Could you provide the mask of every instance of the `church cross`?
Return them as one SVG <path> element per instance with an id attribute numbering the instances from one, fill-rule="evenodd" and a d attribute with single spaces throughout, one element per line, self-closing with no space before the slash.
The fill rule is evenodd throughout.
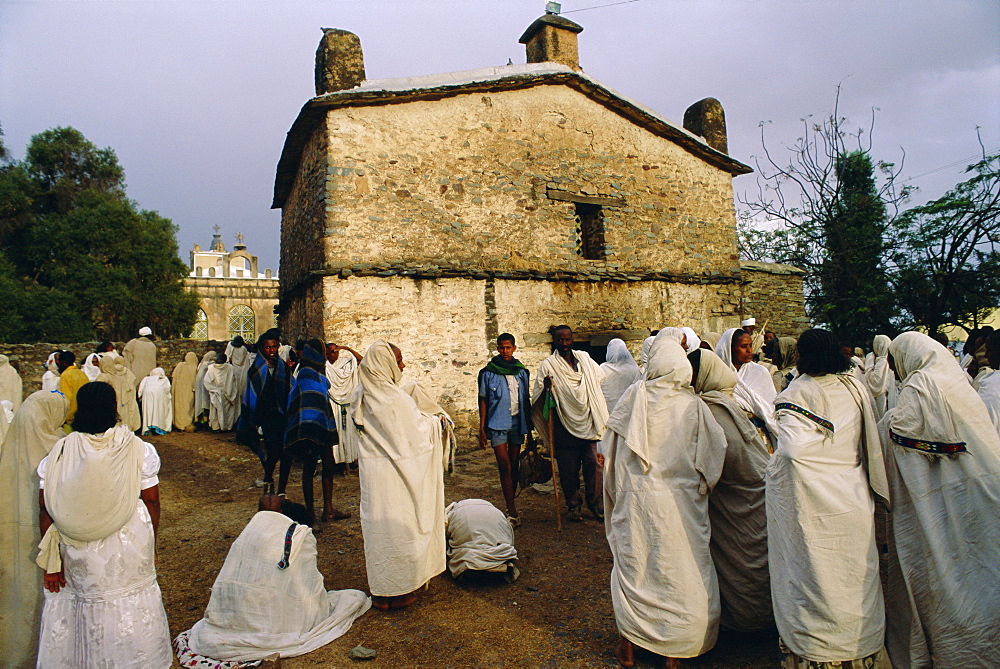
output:
<path id="1" fill-rule="evenodd" d="M 213 229 L 216 234 L 218 234 L 221 228 L 219 228 L 221 227 L 217 224 L 213 226 Z"/>
<path id="2" fill-rule="evenodd" d="M 240 232 L 238 232 L 235 236 L 236 239 L 238 243 L 242 245 L 244 241 L 244 235 Z"/>

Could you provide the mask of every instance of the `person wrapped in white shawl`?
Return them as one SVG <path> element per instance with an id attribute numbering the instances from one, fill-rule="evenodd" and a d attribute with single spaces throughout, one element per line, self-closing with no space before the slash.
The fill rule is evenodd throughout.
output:
<path id="1" fill-rule="evenodd" d="M 205 373 L 203 384 L 209 396 L 210 405 L 209 420 L 209 425 L 212 430 L 230 431 L 238 416 L 239 406 L 238 388 L 233 366 L 229 364 L 224 354 L 219 354 L 215 362 L 209 365 Z"/>
<path id="2" fill-rule="evenodd" d="M 195 380 L 195 396 L 194 419 L 195 424 L 207 424 L 207 417 L 211 406 L 211 402 L 209 394 L 204 384 L 204 378 L 209 368 L 216 360 L 218 353 L 213 350 L 209 350 L 203 355 L 197 369 Z"/>
<path id="3" fill-rule="evenodd" d="M 138 396 L 141 402 L 142 416 L 142 430 L 144 435 L 162 435 L 172 430 L 173 416 L 173 404 L 170 381 L 166 376 L 165 371 L 162 367 L 156 367 L 140 383 L 138 390 Z"/>
<path id="4" fill-rule="evenodd" d="M 213 586 L 204 617 L 173 641 L 182 667 L 191 662 L 201 662 L 220 668 L 244 666 L 239 663 L 265 659 L 276 653 L 282 658 L 300 656 L 323 646 L 345 634 L 356 620 L 371 607 L 371 601 L 362 591 L 351 589 L 327 591 L 317 563 L 317 542 L 309 524 L 314 520 L 302 505 L 289 502 L 269 493 L 261 497 L 258 511 L 233 543 Z"/>
<path id="5" fill-rule="evenodd" d="M 711 551 L 718 576 L 722 607 L 721 625 L 726 628 L 746 631 L 764 629 L 774 625 L 767 551 L 767 520 L 765 506 L 765 471 L 770 457 L 766 445 L 744 411 L 732 396 L 737 382 L 736 374 L 711 350 L 697 349 L 688 356 L 692 366 L 694 390 L 707 405 L 726 437 L 726 451 L 722 474 L 709 499 L 711 526 Z"/>
<path id="6" fill-rule="evenodd" d="M 835 337 L 828 331 L 813 328 L 803 333 L 798 340 L 800 374 L 776 399 L 778 429 L 775 449 L 766 469 L 767 541 L 774 615 L 784 655 L 782 667 L 840 666 L 848 660 L 865 667 L 884 661 L 885 616 L 875 532 L 875 497 L 888 498 L 888 489 L 870 393 L 850 371 L 848 359 L 839 352 Z"/>
<path id="7" fill-rule="evenodd" d="M 610 438 L 606 447 L 604 494 L 606 534 L 614 560 L 611 578 L 612 601 L 620 637 L 615 653 L 624 666 L 632 666 L 634 645 L 669 658 L 698 656 L 712 648 L 717 638 L 720 610 L 717 579 L 710 552 L 709 494 L 721 475 L 726 451 L 726 437 L 708 408 L 694 393 L 690 385 L 692 369 L 678 340 L 660 336 L 653 344 L 645 380 L 631 385 L 617 405 L 609 421 Z"/>
<path id="8" fill-rule="evenodd" d="M 875 417 L 880 420 L 887 410 L 895 407 L 898 391 L 895 375 L 888 362 L 888 352 L 891 339 L 885 335 L 876 335 L 873 340 L 872 351 L 866 360 L 866 365 L 863 374 L 866 385 L 871 392 L 874 399 Z"/>
<path id="9" fill-rule="evenodd" d="M 445 569 L 445 525 L 443 473 L 445 461 L 441 416 L 446 414 L 424 393 L 416 398 L 401 385 L 403 364 L 401 350 L 388 343 L 380 340 L 369 347 L 360 365 L 360 382 L 352 399 L 354 421 L 362 431 L 359 446 L 360 514 L 369 587 L 375 607 L 384 610 L 409 606 L 416 598 L 416 591 Z"/>
<path id="10" fill-rule="evenodd" d="M 604 373 L 604 378 L 601 385 L 609 414 L 612 412 L 619 399 L 627 388 L 642 377 L 642 372 L 623 340 L 616 338 L 609 340 L 607 348 L 606 361 L 599 366 Z"/>
<path id="11" fill-rule="evenodd" d="M 118 403 L 118 413 L 121 423 L 127 426 L 130 431 L 138 431 L 142 425 L 142 420 L 137 401 L 136 382 L 135 378 L 131 371 L 126 365 L 124 358 L 120 356 L 102 356 L 101 363 L 101 373 L 96 380 L 107 383 L 115 389 Z"/>
<path id="12" fill-rule="evenodd" d="M 897 337 L 889 346 L 889 356 L 902 383 L 896 406 L 886 413 L 879 425 L 888 472 L 893 509 L 890 517 L 888 587 L 888 629 L 886 643 L 894 667 L 995 667 L 1000 641 L 1000 527 L 996 510 L 1000 507 L 1000 437 L 991 423 L 986 408 L 947 348 L 920 332 L 906 332 Z"/>
<path id="13" fill-rule="evenodd" d="M 514 546 L 514 534 L 513 529 L 505 514 L 488 501 L 480 499 L 465 499 L 451 504 L 446 508 L 448 569 L 454 578 L 459 579 L 469 571 L 502 573 L 509 584 L 518 578 L 519 572 L 516 566 L 517 552 Z"/>
<path id="14" fill-rule="evenodd" d="M 729 328 L 722 334 L 715 348 L 715 353 L 737 373 L 738 382 L 734 392 L 734 397 L 743 409 L 751 415 L 751 419 L 769 444 L 769 451 L 773 446 L 772 442 L 777 430 L 777 424 L 774 416 L 773 401 L 777 394 L 771 375 L 766 368 L 752 360 L 753 354 L 752 348 L 753 340 L 751 335 L 738 328 Z"/>
<path id="15" fill-rule="evenodd" d="M 5 355 L 0 355 L 0 400 L 6 400 L 10 402 L 12 410 L 16 411 L 21 404 L 23 399 L 23 385 L 19 372 L 9 364 L 9 358 Z"/>
<path id="16" fill-rule="evenodd" d="M 351 398 L 359 381 L 358 367 L 361 357 L 348 347 L 331 343 L 326 345 L 326 356 L 325 373 L 330 385 L 328 395 L 337 429 L 338 442 L 333 446 L 334 463 L 352 463 L 358 460 L 358 432 L 351 418 Z"/>
<path id="17" fill-rule="evenodd" d="M 59 351 L 55 351 L 49 355 L 44 366 L 45 370 L 42 376 L 41 385 L 41 389 L 45 391 L 50 391 L 59 390 L 60 374 L 56 361 Z"/>

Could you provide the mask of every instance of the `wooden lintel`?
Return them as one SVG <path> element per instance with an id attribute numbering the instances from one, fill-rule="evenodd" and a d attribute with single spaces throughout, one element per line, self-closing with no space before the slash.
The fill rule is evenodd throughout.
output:
<path id="1" fill-rule="evenodd" d="M 550 188 L 546 190 L 546 195 L 549 199 L 570 202 L 613 207 L 625 207 L 625 198 L 617 197 L 586 196 L 566 191 L 558 190 Z"/>

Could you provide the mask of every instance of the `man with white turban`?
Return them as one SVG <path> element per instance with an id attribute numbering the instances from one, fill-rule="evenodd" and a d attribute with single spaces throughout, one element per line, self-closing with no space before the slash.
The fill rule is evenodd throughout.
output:
<path id="1" fill-rule="evenodd" d="M 580 471 L 582 466 L 587 505 L 594 517 L 600 520 L 604 518 L 601 496 L 601 466 L 598 461 L 596 446 L 606 430 L 608 411 L 602 388 L 604 373 L 586 352 L 572 350 L 573 332 L 567 325 L 560 325 L 552 330 L 553 353 L 540 364 L 532 390 L 533 422 L 537 428 L 552 421 L 553 450 L 558 467 L 559 479 L 568 509 L 567 518 L 572 521 L 581 521 Z M 541 429 L 542 441 L 548 441 L 548 430 Z M 555 403 L 554 412 L 546 399 L 552 398 Z"/>
<path id="2" fill-rule="evenodd" d="M 634 645 L 668 658 L 668 667 L 679 667 L 676 658 L 695 657 L 711 649 L 717 640 L 720 611 L 718 585 L 710 551 L 709 494 L 722 473 L 726 447 L 726 437 L 705 404 L 695 396 L 690 384 L 693 371 L 677 338 L 663 335 L 662 330 L 653 344 L 645 379 L 629 387 L 618 403 L 609 421 L 610 438 L 606 444 L 604 490 L 606 536 L 614 559 L 611 580 L 612 601 L 620 639 L 613 652 L 624 667 L 634 666 Z"/>
<path id="3" fill-rule="evenodd" d="M 145 378 L 157 366 L 156 361 L 157 350 L 156 346 L 149 338 L 152 334 L 151 328 L 143 327 L 139 331 L 139 336 L 127 342 L 122 350 L 126 363 L 136 379 L 140 380 Z"/>
<path id="4" fill-rule="evenodd" d="M 401 386 L 404 365 L 400 349 L 380 340 L 370 346 L 359 366 L 360 382 L 352 399 L 354 421 L 362 431 L 359 449 L 359 474 L 361 487 L 360 514 L 368 579 L 373 605 L 381 610 L 408 606 L 415 601 L 417 591 L 445 569 L 444 446 L 444 411 L 417 387 Z"/>
<path id="5" fill-rule="evenodd" d="M 921 332 L 906 332 L 897 337 L 889 346 L 890 361 L 902 382 L 896 406 L 886 413 L 879 425 L 885 455 L 892 503 L 889 538 L 888 605 L 886 645 L 895 667 L 996 667 L 1000 635 L 1000 532 L 997 511 L 1000 506 L 1000 439 L 985 407 L 948 349 Z"/>

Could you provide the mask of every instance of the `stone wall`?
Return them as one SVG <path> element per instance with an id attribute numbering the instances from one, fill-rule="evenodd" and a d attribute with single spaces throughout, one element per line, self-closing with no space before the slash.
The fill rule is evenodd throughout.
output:
<path id="1" fill-rule="evenodd" d="M 238 305 L 250 306 L 254 314 L 254 338 L 276 325 L 274 307 L 278 304 L 279 294 L 278 279 L 258 279 L 191 277 L 184 278 L 184 287 L 198 295 L 201 309 L 206 313 L 208 320 L 208 331 L 207 335 L 209 339 L 229 339 L 229 314 L 232 308 Z"/>
<path id="2" fill-rule="evenodd" d="M 326 190 L 325 269 L 334 271 L 376 265 L 435 265 L 466 270 L 524 270 L 597 274 L 662 272 L 700 277 L 738 277 L 732 176 L 664 138 L 656 136 L 567 86 L 537 86 L 529 89 L 465 95 L 401 104 L 333 109 L 326 113 L 329 146 Z M 585 259 L 577 255 L 576 200 L 601 204 L 606 238 L 603 259 Z M 295 211 L 304 206 L 298 184 L 309 182 L 315 169 L 309 141 L 292 194 L 285 206 L 284 226 L 314 220 Z M 291 269 L 283 249 L 282 279 L 293 283 L 304 268 Z"/>
<path id="3" fill-rule="evenodd" d="M 11 365 L 21 374 L 25 398 L 28 394 L 41 389 L 41 378 L 45 370 L 44 365 L 49 355 L 54 351 L 61 349 L 72 351 L 76 356 L 77 364 L 81 365 L 86 357 L 93 353 L 99 342 L 86 342 L 74 344 L 52 344 L 46 343 L 24 344 L 0 344 L 0 353 L 9 356 Z M 185 354 L 190 351 L 195 352 L 200 359 L 209 350 L 224 352 L 228 342 L 212 340 L 204 341 L 186 339 L 154 341 L 157 347 L 157 365 L 163 367 L 169 377 L 177 364 L 183 361 Z M 116 349 L 120 353 L 126 342 L 115 342 Z"/>
<path id="4" fill-rule="evenodd" d="M 804 271 L 796 267 L 790 265 L 742 261 L 741 266 L 744 282 L 742 304 L 742 313 L 748 316 L 754 316 L 760 328 L 767 322 L 767 329 L 773 331 L 779 336 L 796 336 L 811 326 L 804 307 L 803 280 Z"/>

